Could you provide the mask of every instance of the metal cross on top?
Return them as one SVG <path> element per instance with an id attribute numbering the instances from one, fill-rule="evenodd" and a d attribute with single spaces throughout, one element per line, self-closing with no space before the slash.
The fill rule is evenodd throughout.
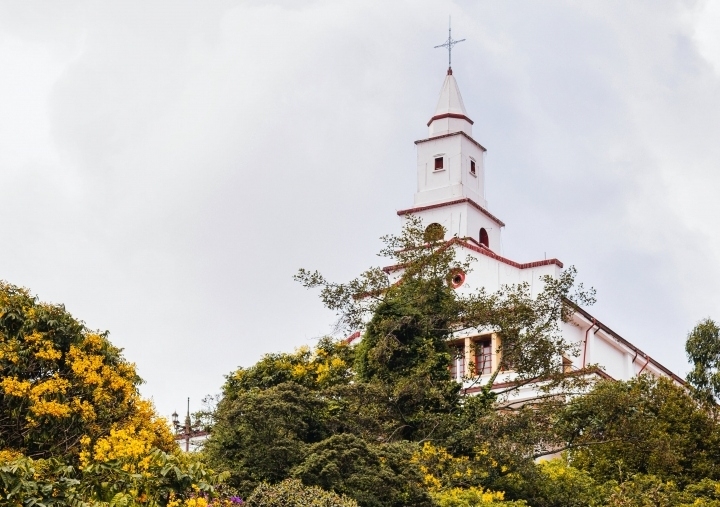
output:
<path id="1" fill-rule="evenodd" d="M 465 39 L 457 40 L 452 40 L 451 29 L 451 24 L 449 21 L 449 36 L 446 42 L 440 45 L 433 47 L 436 48 L 447 47 L 448 51 L 449 63 L 449 69 L 451 69 L 451 57 L 452 47 L 457 43 L 465 41 Z"/>

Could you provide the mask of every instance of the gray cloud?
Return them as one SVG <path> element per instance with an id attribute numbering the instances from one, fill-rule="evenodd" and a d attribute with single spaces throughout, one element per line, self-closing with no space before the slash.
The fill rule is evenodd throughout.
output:
<path id="1" fill-rule="evenodd" d="M 455 36 L 468 40 L 455 48 L 454 68 L 478 140 L 488 148 L 487 196 L 492 210 L 508 224 L 504 234 L 504 254 L 523 262 L 553 255 L 579 268 L 582 281 L 599 288 L 596 316 L 657 359 L 684 374 L 683 337 L 699 318 L 718 315 L 720 236 L 716 228 L 720 123 L 720 21 L 713 5 L 699 2 L 543 2 L 420 2 L 228 2 L 20 3 L 0 5 L 0 61 L 6 71 L 0 86 L 0 161 L 2 171 L 4 234 L 0 250 L 0 277 L 31 288 L 44 300 L 62 302 L 91 327 L 107 329 L 148 382 L 143 388 L 163 414 L 219 389 L 225 374 L 267 352 L 292 349 L 330 331 L 334 317 L 290 278 L 299 267 L 318 268 L 334 279 L 346 279 L 377 262 L 378 237 L 400 227 L 394 211 L 409 205 L 414 191 L 415 139 L 423 138 L 445 73 L 445 54 L 431 47 L 444 41 L 447 15 L 452 13 Z"/>

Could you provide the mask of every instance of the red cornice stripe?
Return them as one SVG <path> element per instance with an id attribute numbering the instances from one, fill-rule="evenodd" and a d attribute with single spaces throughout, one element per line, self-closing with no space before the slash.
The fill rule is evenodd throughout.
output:
<path id="1" fill-rule="evenodd" d="M 453 136 L 460 135 L 465 137 L 474 144 L 485 152 L 487 151 L 483 146 L 463 131 L 458 131 L 460 132 L 455 132 L 432 137 L 430 138 L 415 141 L 415 145 L 422 143 L 435 140 Z"/>
<path id="2" fill-rule="evenodd" d="M 345 343 L 348 344 L 352 343 L 355 340 L 359 338 L 360 338 L 361 334 L 360 331 L 357 331 L 353 333 L 344 340 Z"/>
<path id="3" fill-rule="evenodd" d="M 519 269 L 526 269 L 539 267 L 553 265 L 563 268 L 563 263 L 556 258 L 526 263 L 519 263 L 503 257 L 493 252 L 485 246 L 476 246 L 463 239 L 457 238 L 453 238 L 445 243 L 446 247 L 456 244 L 469 249 L 473 251 Z M 402 265 L 391 265 L 382 269 L 388 273 L 404 268 Z"/>
<path id="4" fill-rule="evenodd" d="M 483 246 L 476 246 L 462 239 L 456 238 L 452 238 L 449 243 L 455 243 L 481 254 L 517 268 L 520 269 L 526 269 L 551 265 L 555 265 L 563 269 L 563 263 L 555 258 L 525 263 L 519 263 L 503 257 L 495 253 L 489 249 Z"/>
<path id="5" fill-rule="evenodd" d="M 686 386 L 687 382 L 669 369 L 653 359 L 647 354 L 622 337 L 607 326 L 596 319 L 589 313 L 576 304 L 566 299 L 566 301 L 574 310 L 585 318 L 588 322 L 592 323 L 607 334 L 613 337 L 619 342 L 636 352 L 654 366 L 659 369 L 681 385 Z"/>
<path id="6" fill-rule="evenodd" d="M 472 125 L 475 123 L 468 117 L 466 115 L 454 113 L 445 113 L 439 115 L 433 116 L 427 124 L 428 127 L 433 121 L 446 118 L 450 118 L 463 119 L 467 121 Z"/>
<path id="7" fill-rule="evenodd" d="M 502 221 L 493 215 L 488 211 L 469 198 L 463 198 L 465 199 L 460 199 L 436 204 L 397 211 L 397 214 L 400 216 L 417 213 L 418 212 L 429 210 L 462 203 L 468 203 L 492 220 L 496 222 L 500 227 L 504 227 L 505 225 Z"/>

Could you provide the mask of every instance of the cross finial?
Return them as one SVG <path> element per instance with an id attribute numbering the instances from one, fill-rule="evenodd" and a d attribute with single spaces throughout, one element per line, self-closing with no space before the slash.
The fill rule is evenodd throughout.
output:
<path id="1" fill-rule="evenodd" d="M 465 41 L 465 39 L 457 40 L 452 40 L 451 29 L 451 20 L 449 20 L 449 34 L 448 38 L 446 42 L 440 45 L 433 47 L 436 48 L 447 47 L 448 51 L 449 65 L 448 74 L 452 74 L 451 63 L 451 57 L 452 47 L 457 43 Z"/>

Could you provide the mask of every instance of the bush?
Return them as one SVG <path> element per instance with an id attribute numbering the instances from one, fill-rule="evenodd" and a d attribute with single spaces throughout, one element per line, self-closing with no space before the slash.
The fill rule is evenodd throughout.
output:
<path id="1" fill-rule="evenodd" d="M 311 446 L 303 462 L 293 469 L 293 475 L 299 478 L 306 484 L 316 486 L 352 497 L 363 507 L 399 507 L 409 505 L 416 507 L 430 507 L 432 503 L 431 498 L 422 486 L 422 476 L 418 467 L 412 460 L 415 445 L 407 443 L 381 444 L 371 444 L 352 434 L 342 434 L 333 436 Z"/>
<path id="2" fill-rule="evenodd" d="M 499 507 L 503 506 L 510 507 L 522 507 L 528 505 L 523 501 L 504 501 L 504 494 L 501 492 L 491 492 L 478 487 L 473 487 L 469 488 L 454 488 L 433 494 L 433 498 L 439 507 L 491 507 L 495 506 Z"/>
<path id="3" fill-rule="evenodd" d="M 260 484 L 248 498 L 246 503 L 248 507 L 359 507 L 354 500 L 324 490 L 318 487 L 310 486 L 305 486 L 298 479 L 288 479 L 274 485 L 264 483 Z"/>

